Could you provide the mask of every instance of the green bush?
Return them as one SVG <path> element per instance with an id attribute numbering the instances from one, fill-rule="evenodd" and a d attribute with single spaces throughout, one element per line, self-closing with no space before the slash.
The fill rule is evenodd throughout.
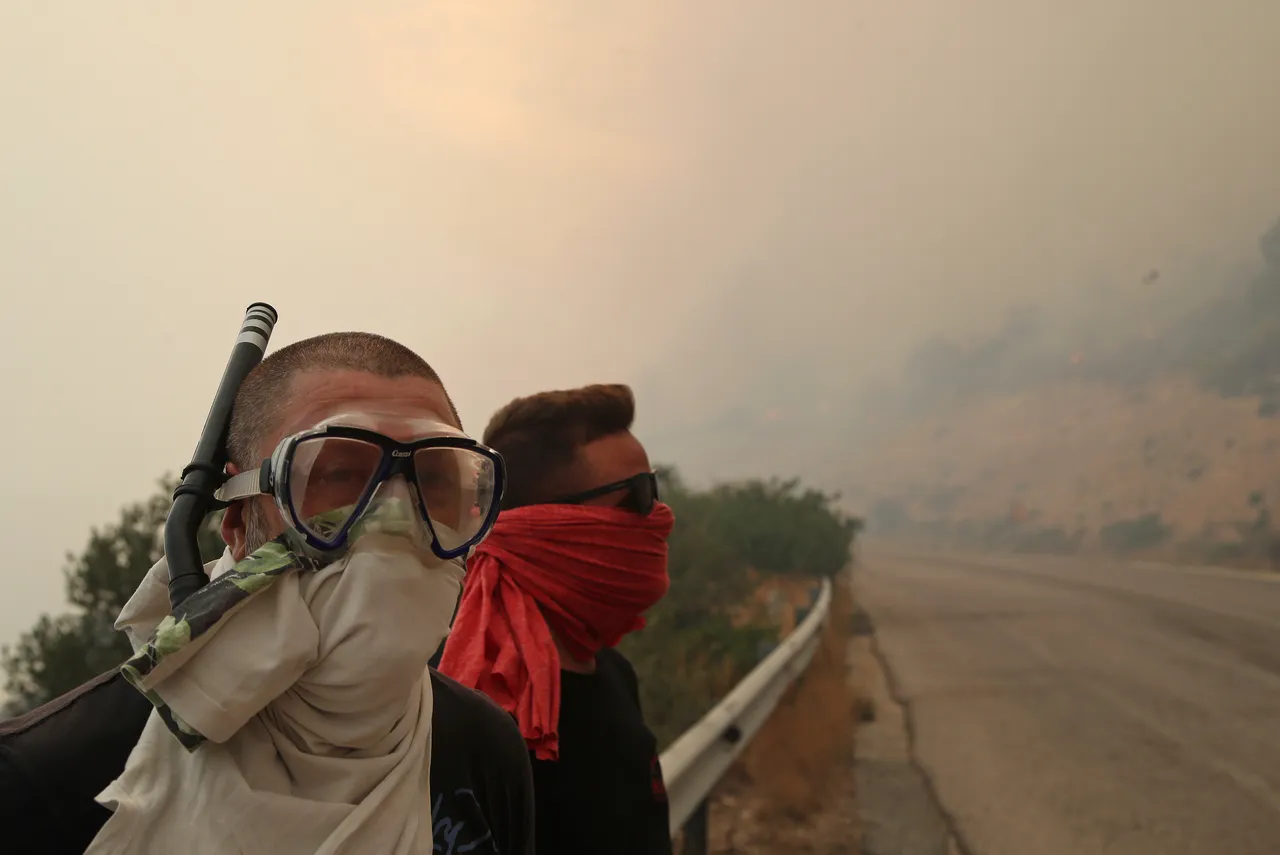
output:
<path id="1" fill-rule="evenodd" d="M 801 487 L 797 481 L 755 480 L 717 485 L 703 491 L 688 488 L 673 467 L 659 469 L 664 501 L 671 505 L 677 520 L 669 543 L 670 592 L 649 614 L 647 628 L 624 639 L 620 647 L 637 668 L 646 718 L 664 746 L 695 721 L 756 664 L 763 641 L 777 638 L 772 629 L 749 626 L 735 627 L 729 620 L 727 610 L 744 602 L 765 575 L 833 576 L 848 564 L 851 547 L 862 523 L 835 510 L 836 497 Z"/>
<path id="2" fill-rule="evenodd" d="M 1248 521 L 1237 521 L 1229 527 L 1235 536 L 1224 538 L 1220 528 L 1206 527 L 1204 531 L 1179 544 L 1178 553 L 1183 559 L 1207 564 L 1261 566 L 1280 569 L 1280 533 L 1272 529 L 1272 516 L 1264 492 L 1254 491 L 1248 496 L 1248 503 L 1255 513 L 1255 519 Z"/>
<path id="3" fill-rule="evenodd" d="M 1015 541 L 1014 550 L 1021 553 L 1070 555 L 1078 552 L 1086 532 L 1081 528 L 1070 534 L 1061 526 L 1050 527 L 1036 528 L 1022 532 Z"/>
<path id="4" fill-rule="evenodd" d="M 1161 513 L 1151 512 L 1135 518 L 1118 521 L 1103 527 L 1098 534 L 1103 547 L 1118 552 L 1138 551 L 1157 547 L 1167 542 L 1172 534 L 1172 529 L 1162 521 Z"/>

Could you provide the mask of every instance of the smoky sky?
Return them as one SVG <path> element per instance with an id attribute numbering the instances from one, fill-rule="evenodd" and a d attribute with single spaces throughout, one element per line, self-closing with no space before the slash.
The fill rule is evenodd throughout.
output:
<path id="1" fill-rule="evenodd" d="M 736 0 L 614 2 L 448 3 L 380 0 L 197 4 L 45 2 L 0 5 L 0 273 L 8 329 L 0 344 L 5 383 L 3 532 L 9 595 L 0 607 L 0 641 L 62 604 L 62 555 L 187 461 L 245 305 L 266 299 L 282 314 L 274 346 L 338 328 L 376 331 L 411 345 L 440 371 L 472 431 L 514 395 L 602 380 L 636 384 L 642 437 L 702 477 L 790 468 L 797 443 L 854 454 L 823 416 L 931 331 L 981 327 L 1015 301 L 1054 303 L 1084 283 L 1133 281 L 1150 267 L 1242 256 L 1280 207 L 1279 5 L 1269 1 L 1140 0 L 1065 4 L 1025 0 L 867 2 Z M 752 418 L 778 427 L 764 443 L 724 445 L 718 432 Z"/>

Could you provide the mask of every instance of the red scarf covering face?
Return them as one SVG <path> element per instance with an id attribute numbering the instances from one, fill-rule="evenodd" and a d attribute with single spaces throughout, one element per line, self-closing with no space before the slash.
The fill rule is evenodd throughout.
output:
<path id="1" fill-rule="evenodd" d="M 469 559 L 460 604 L 438 669 L 465 685 L 478 689 L 516 717 L 527 744 L 538 759 L 557 759 L 561 665 L 552 630 L 573 658 L 589 661 L 600 649 L 616 645 L 626 634 L 645 626 L 643 614 L 667 592 L 667 539 L 675 521 L 670 507 L 659 502 L 648 517 L 617 508 L 575 505 L 533 505 L 502 512 L 489 536 Z"/>

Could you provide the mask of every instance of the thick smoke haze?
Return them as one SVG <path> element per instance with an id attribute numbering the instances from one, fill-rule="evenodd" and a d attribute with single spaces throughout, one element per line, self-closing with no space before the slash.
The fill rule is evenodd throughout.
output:
<path id="1" fill-rule="evenodd" d="M 640 393 L 642 437 L 696 478 L 799 472 L 822 481 L 858 448 L 869 387 L 897 375 L 902 358 L 925 335 L 995 328 L 1013 303 L 1059 306 L 1138 279 L 1149 269 L 1216 273 L 1253 258 L 1256 234 L 1280 212 L 1280 107 L 1275 103 L 1280 7 L 1270 0 L 1046 3 L 1023 0 L 870 2 L 726 0 L 596 3 L 226 2 L 214 5 L 50 1 L 0 6 L 0 271 L 9 329 L 0 344 L 5 386 L 2 532 L 7 549 L 0 641 L 13 638 L 43 611 L 62 607 L 62 555 L 187 461 L 245 304 L 266 299 L 282 312 L 274 346 L 333 329 L 375 330 L 413 346 L 441 372 L 473 432 L 497 406 L 522 393 L 595 381 L 631 381 Z"/>

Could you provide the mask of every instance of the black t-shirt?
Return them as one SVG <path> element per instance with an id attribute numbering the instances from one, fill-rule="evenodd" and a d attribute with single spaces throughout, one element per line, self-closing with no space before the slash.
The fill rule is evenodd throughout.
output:
<path id="1" fill-rule="evenodd" d="M 0 722 L 0 830 L 5 851 L 55 855 L 83 852 L 111 813 L 93 800 L 122 770 L 144 727 L 153 706 L 114 670 L 19 718 Z M 535 855 L 532 781 L 526 746 L 513 719 L 485 696 L 433 671 L 431 676 L 434 695 L 432 763 L 430 773 L 434 851 L 446 855 Z"/>
<path id="2" fill-rule="evenodd" d="M 562 670 L 559 724 L 559 760 L 533 760 L 536 807 L 537 851 L 543 855 L 671 855 L 668 802 L 659 764 L 657 741 L 642 718 L 636 672 L 621 653 L 608 648 L 597 655 L 597 669 L 589 675 Z"/>

